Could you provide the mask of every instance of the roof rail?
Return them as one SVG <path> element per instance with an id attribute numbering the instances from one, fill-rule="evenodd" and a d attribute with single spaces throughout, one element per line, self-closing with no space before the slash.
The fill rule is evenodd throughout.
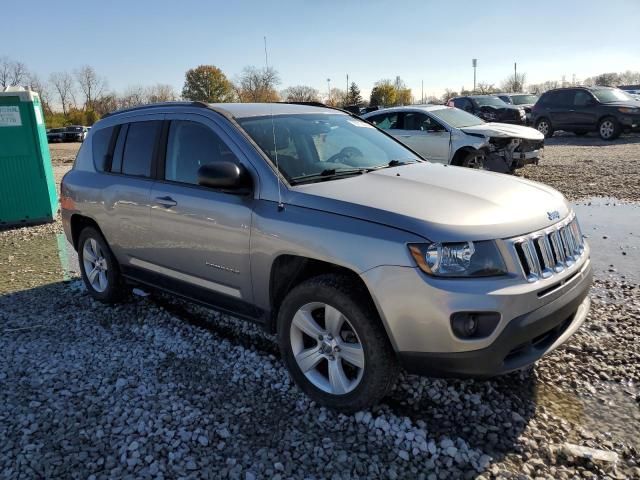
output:
<path id="1" fill-rule="evenodd" d="M 359 116 L 349 111 L 342 108 L 327 105 L 321 102 L 315 101 L 284 101 L 282 102 L 278 102 L 276 103 L 287 104 L 302 105 L 320 107 L 336 110 L 354 117 L 359 118 Z"/>
<path id="2" fill-rule="evenodd" d="M 106 114 L 102 117 L 103 119 L 117 114 L 129 112 L 140 111 L 149 109 L 160 108 L 170 106 L 190 106 L 202 108 L 209 108 L 209 105 L 207 103 L 200 101 L 173 101 L 171 102 L 163 102 L 151 104 L 141 105 L 133 107 L 117 110 Z"/>

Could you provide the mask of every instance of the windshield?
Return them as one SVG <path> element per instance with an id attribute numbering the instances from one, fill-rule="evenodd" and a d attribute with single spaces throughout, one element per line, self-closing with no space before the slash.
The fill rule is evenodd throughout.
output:
<path id="1" fill-rule="evenodd" d="M 485 123 L 483 120 L 463 110 L 456 108 L 444 108 L 437 110 L 431 110 L 429 113 L 446 124 L 456 128 L 460 128 L 478 125 Z"/>
<path id="2" fill-rule="evenodd" d="M 522 95 L 511 95 L 511 100 L 513 104 L 517 105 L 530 104 L 534 104 L 537 102 L 538 98 L 539 97 L 535 95 L 526 94 Z"/>
<path id="3" fill-rule="evenodd" d="M 279 169 L 290 182 L 294 178 L 298 183 L 306 177 L 316 177 L 320 175 L 327 175 L 326 179 L 332 178 L 327 172 L 362 170 L 388 166 L 392 161 L 407 162 L 421 161 L 417 156 L 397 142 L 364 121 L 342 114 L 293 114 L 237 119 L 240 125 L 276 165 L 276 148 Z"/>
<path id="4" fill-rule="evenodd" d="M 75 132 L 79 132 L 83 131 L 83 127 L 67 127 L 67 131 Z"/>
<path id="5" fill-rule="evenodd" d="M 493 96 L 481 97 L 470 97 L 480 106 L 487 106 L 504 107 L 508 105 L 505 102 L 497 97 Z"/>
<path id="6" fill-rule="evenodd" d="M 600 102 L 605 103 L 620 101 L 632 101 L 635 99 L 625 92 L 619 89 L 596 89 L 591 91 L 597 98 Z"/>

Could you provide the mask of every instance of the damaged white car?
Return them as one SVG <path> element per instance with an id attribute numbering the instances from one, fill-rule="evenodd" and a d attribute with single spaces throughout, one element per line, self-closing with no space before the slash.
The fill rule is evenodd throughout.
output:
<path id="1" fill-rule="evenodd" d="M 537 164 L 543 153 L 544 143 L 544 136 L 533 128 L 510 124 L 487 122 L 469 113 L 457 108 L 440 105 L 416 105 L 410 106 L 389 108 L 365 114 L 363 118 L 385 131 L 427 159 L 436 162 L 507 173 L 531 163 Z"/>

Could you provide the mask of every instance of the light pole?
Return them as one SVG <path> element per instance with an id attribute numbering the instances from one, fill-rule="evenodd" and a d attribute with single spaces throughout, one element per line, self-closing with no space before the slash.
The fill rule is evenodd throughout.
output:
<path id="1" fill-rule="evenodd" d="M 473 58 L 475 59 L 472 59 L 472 66 L 474 71 L 473 78 L 473 91 L 475 94 L 476 86 L 476 73 L 477 63 L 477 59 Z"/>
<path id="2" fill-rule="evenodd" d="M 328 99 L 327 103 L 331 103 L 331 94 L 330 83 L 331 79 L 329 78 L 327 78 L 328 92 Z"/>

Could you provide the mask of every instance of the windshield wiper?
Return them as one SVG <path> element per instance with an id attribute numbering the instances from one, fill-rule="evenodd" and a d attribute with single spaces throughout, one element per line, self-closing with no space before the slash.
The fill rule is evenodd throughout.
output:
<path id="1" fill-rule="evenodd" d="M 394 159 L 390 161 L 385 165 L 380 165 L 375 167 L 371 167 L 366 169 L 366 172 L 369 172 L 381 169 L 399 166 L 405 165 L 413 163 L 417 163 L 416 162 L 415 160 L 406 161 Z"/>
<path id="2" fill-rule="evenodd" d="M 330 169 L 326 169 L 319 173 L 299 176 L 291 179 L 291 184 L 299 184 L 308 181 L 321 181 L 348 176 L 357 175 L 365 173 L 369 170 L 363 168 L 345 169 L 337 169 L 334 168 Z"/>

